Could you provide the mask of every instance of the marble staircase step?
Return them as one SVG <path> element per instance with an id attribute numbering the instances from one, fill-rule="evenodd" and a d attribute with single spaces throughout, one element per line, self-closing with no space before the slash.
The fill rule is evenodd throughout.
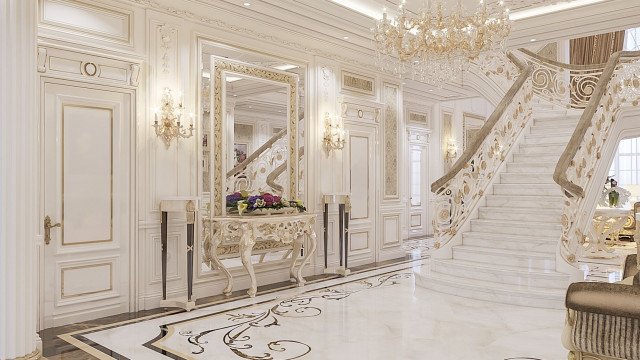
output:
<path id="1" fill-rule="evenodd" d="M 557 153 L 549 154 L 522 154 L 516 153 L 513 158 L 513 162 L 522 163 L 531 163 L 540 162 L 557 164 L 561 154 Z"/>
<path id="2" fill-rule="evenodd" d="M 432 272 L 432 274 L 416 276 L 420 286 L 439 292 L 469 298 L 502 303 L 525 306 L 534 307 L 558 309 L 565 309 L 564 305 L 565 289 L 555 289 L 525 288 L 517 286 L 493 282 L 476 280 L 461 278 L 440 273 Z"/>
<path id="3" fill-rule="evenodd" d="M 472 246 L 462 245 L 453 247 L 453 260 L 471 261 L 494 265 L 496 264 L 519 267 L 524 270 L 530 270 L 534 271 L 541 270 L 555 270 L 555 254 L 529 251 L 514 250 L 491 248 L 487 248 Z"/>
<path id="4" fill-rule="evenodd" d="M 496 195 L 488 194 L 486 197 L 486 206 L 495 207 L 538 208 L 542 207 L 543 208 L 562 209 L 563 205 L 563 196 L 528 196 L 520 195 L 522 196 L 506 195 Z"/>
<path id="5" fill-rule="evenodd" d="M 500 249 L 527 252 L 535 252 L 553 254 L 555 253 L 559 239 L 559 237 L 542 237 L 530 235 L 513 235 L 477 232 L 470 231 L 463 234 L 463 246 L 470 246 L 495 249 Z"/>
<path id="6" fill-rule="evenodd" d="M 534 116 L 534 121 L 533 126 L 540 125 L 562 125 L 560 126 L 568 125 L 572 125 L 576 126 L 579 122 L 581 115 L 572 115 L 558 116 L 554 116 L 550 114 L 538 114 Z"/>
<path id="7" fill-rule="evenodd" d="M 557 224 L 545 222 L 525 221 L 520 221 L 503 219 L 499 220 L 477 219 L 473 219 L 471 222 L 471 231 L 485 232 L 489 232 L 497 234 L 508 234 L 517 235 L 530 234 L 534 233 L 541 236 L 556 236 L 559 238 L 561 230 L 561 226 L 558 222 Z"/>
<path id="8" fill-rule="evenodd" d="M 454 260 L 449 260 L 433 259 L 430 270 L 440 273 L 461 278 L 483 281 L 498 282 L 508 285 L 514 285 L 523 289 L 539 288 L 548 289 L 566 289 L 570 281 L 570 275 L 560 273 L 553 271 L 532 271 L 524 270 L 518 267 L 495 264 L 489 265 L 482 263 Z"/>
<path id="9" fill-rule="evenodd" d="M 532 162 L 530 163 L 507 163 L 507 173 L 539 173 L 552 175 L 555 169 L 556 165 L 555 163 Z"/>
<path id="10" fill-rule="evenodd" d="M 519 221 L 532 221 L 541 222 L 560 223 L 560 220 L 562 212 L 562 208 L 548 208 L 540 207 L 542 208 L 532 207 L 528 208 L 506 207 L 490 207 L 484 206 L 479 208 L 479 219 L 487 219 L 500 220 L 505 219 Z"/>
<path id="11" fill-rule="evenodd" d="M 520 154 L 551 154 L 555 155 L 560 156 L 566 147 L 567 142 L 560 142 L 562 143 L 548 144 L 520 144 L 517 153 Z"/>
<path id="12" fill-rule="evenodd" d="M 553 184 L 525 184 L 527 185 L 519 184 L 493 184 L 493 194 L 498 195 L 562 195 L 562 191 L 559 185 Z"/>
<path id="13" fill-rule="evenodd" d="M 560 143 L 567 144 L 571 136 L 570 132 L 565 134 L 526 134 L 524 140 L 524 144 L 556 144 Z"/>
<path id="14" fill-rule="evenodd" d="M 563 134 L 572 135 L 575 130 L 575 124 L 538 124 L 536 125 L 532 125 L 530 129 L 530 134 Z"/>
<path id="15" fill-rule="evenodd" d="M 538 184 L 556 184 L 553 179 L 549 174 L 529 173 L 500 173 L 500 183 L 505 184 L 529 184 L 533 183 Z"/>

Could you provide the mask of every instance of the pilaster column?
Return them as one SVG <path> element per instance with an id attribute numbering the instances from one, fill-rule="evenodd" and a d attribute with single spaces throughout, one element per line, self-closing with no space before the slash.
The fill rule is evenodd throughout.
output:
<path id="1" fill-rule="evenodd" d="M 38 254 L 36 250 L 36 236 L 39 223 L 37 207 L 39 193 L 37 165 L 38 146 L 38 114 L 39 100 L 37 88 L 36 66 L 37 0 L 1 0 L 0 5 L 0 287 L 0 359 L 41 359 L 36 331 L 38 315 L 37 311 L 38 295 L 37 279 L 38 269 Z"/>

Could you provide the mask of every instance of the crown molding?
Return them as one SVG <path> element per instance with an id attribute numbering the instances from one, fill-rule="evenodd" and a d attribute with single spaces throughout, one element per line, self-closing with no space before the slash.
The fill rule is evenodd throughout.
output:
<path id="1" fill-rule="evenodd" d="M 129 2 L 147 9 L 153 10 L 184 19 L 185 20 L 207 25 L 214 28 L 247 36 L 265 42 L 271 43 L 308 54 L 325 58 L 342 63 L 363 68 L 376 68 L 375 64 L 369 61 L 365 61 L 325 49 L 312 46 L 294 39 L 309 37 L 301 32 L 295 33 L 289 38 L 284 38 L 247 27 L 231 23 L 220 18 L 212 17 L 199 12 L 197 13 L 183 6 L 168 5 L 162 2 L 155 0 L 127 0 Z M 219 11 L 211 11 L 205 13 L 220 13 L 220 10 L 229 11 L 229 9 L 217 8 L 211 5 L 207 4 L 205 5 Z M 320 41 L 327 43 L 327 47 L 331 47 L 335 48 L 336 44 L 332 44 L 325 39 L 311 39 Z M 373 52 L 370 54 L 361 53 L 363 58 L 373 58 Z M 240 17 L 244 16 L 241 14 L 236 14 Z M 181 5 L 187 2 L 180 2 Z M 376 73 L 381 73 L 377 69 Z"/>

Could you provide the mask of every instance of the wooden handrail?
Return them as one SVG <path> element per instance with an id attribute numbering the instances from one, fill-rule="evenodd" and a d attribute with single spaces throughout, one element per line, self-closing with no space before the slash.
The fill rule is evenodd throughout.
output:
<path id="1" fill-rule="evenodd" d="M 580 186 L 568 180 L 566 173 L 578 150 L 582 141 L 591 125 L 591 122 L 599 106 L 605 91 L 621 58 L 633 58 L 640 57 L 640 51 L 623 51 L 612 54 L 607 63 L 590 98 L 588 103 L 580 118 L 578 125 L 561 156 L 554 171 L 553 177 L 554 181 L 562 187 L 567 192 L 570 197 L 574 196 L 585 197 L 584 189 Z"/>
<path id="2" fill-rule="evenodd" d="M 517 49 L 524 54 L 537 60 L 544 63 L 565 69 L 577 71 L 602 70 L 605 66 L 606 68 L 607 63 L 583 65 L 569 64 L 563 63 L 546 58 L 525 48 L 521 48 Z"/>
<path id="3" fill-rule="evenodd" d="M 512 53 L 508 53 L 509 59 L 520 69 L 521 73 L 518 78 L 501 100 L 493 112 L 473 140 L 468 148 L 463 153 L 454 164 L 448 173 L 431 184 L 431 191 L 434 193 L 439 193 L 445 184 L 452 179 L 463 169 L 473 156 L 477 152 L 487 136 L 491 133 L 495 125 L 504 114 L 518 92 L 526 81 L 530 76 L 533 70 L 532 65 L 526 65 Z"/>
<path id="4" fill-rule="evenodd" d="M 243 161 L 227 173 L 227 178 L 231 177 L 239 173 L 245 169 L 250 163 L 260 156 L 263 152 L 269 148 L 277 141 L 287 134 L 287 129 L 283 129 L 262 145 L 255 151 L 250 155 Z"/>

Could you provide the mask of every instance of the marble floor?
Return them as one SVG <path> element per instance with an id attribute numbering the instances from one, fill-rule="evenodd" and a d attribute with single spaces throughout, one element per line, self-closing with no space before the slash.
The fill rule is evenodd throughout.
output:
<path id="1" fill-rule="evenodd" d="M 368 359 L 535 359 L 554 360 L 567 358 L 560 341 L 565 311 L 530 308 L 474 300 L 433 292 L 415 285 L 414 273 L 428 265 L 428 259 L 418 259 L 355 274 L 351 276 L 313 283 L 301 288 L 293 288 L 199 309 L 188 313 L 180 313 L 67 334 L 60 337 L 97 358 L 134 359 Z"/>

